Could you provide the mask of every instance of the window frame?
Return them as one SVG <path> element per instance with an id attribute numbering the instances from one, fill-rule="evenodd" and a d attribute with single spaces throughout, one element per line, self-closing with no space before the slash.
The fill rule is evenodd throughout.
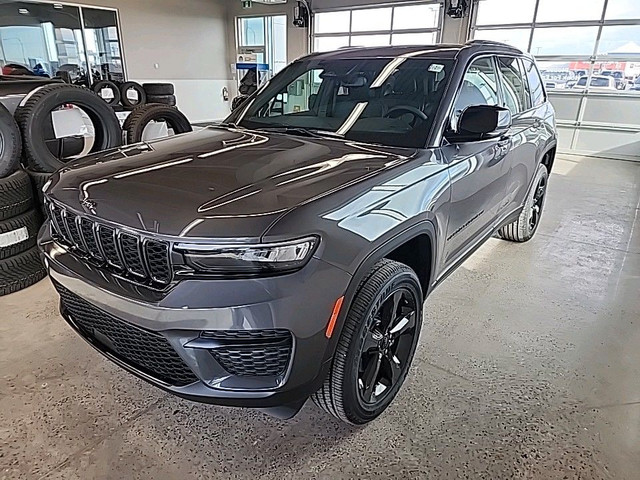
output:
<path id="1" fill-rule="evenodd" d="M 348 44 L 344 48 L 353 46 L 352 41 L 355 38 L 366 35 L 388 35 L 388 44 L 385 46 L 393 46 L 393 34 L 413 33 L 418 34 L 425 33 L 436 34 L 435 41 L 436 44 L 441 42 L 445 14 L 444 9 L 444 0 L 416 0 L 412 1 L 392 1 L 388 3 L 363 5 L 326 9 L 314 11 L 310 27 L 311 35 L 311 41 L 310 48 L 312 52 L 316 52 L 323 51 L 315 49 L 316 43 L 316 39 L 322 38 L 341 37 L 348 37 Z M 439 11 L 437 27 L 404 29 L 394 29 L 394 19 L 395 9 L 410 6 L 420 6 L 423 5 L 430 5 L 439 6 Z M 390 29 L 386 30 L 377 30 L 353 31 L 353 12 L 360 10 L 371 10 L 379 8 L 387 8 L 391 7 Z M 345 31 L 325 33 L 316 33 L 315 28 L 316 23 L 314 15 L 325 13 L 333 13 L 336 12 L 349 12 L 349 30 Z"/>
<path id="2" fill-rule="evenodd" d="M 496 81 L 498 104 L 499 105 L 502 100 L 501 81 L 498 71 L 496 59 L 494 53 L 489 53 L 485 54 L 481 54 L 471 57 L 465 65 L 453 97 L 448 107 L 447 115 L 445 116 L 443 129 L 440 134 L 441 138 L 440 144 L 442 145 L 444 140 L 446 140 L 446 133 L 457 128 L 457 123 L 454 129 L 453 121 L 453 116 L 455 112 L 455 108 L 460 95 L 465 78 L 472 65 L 478 60 L 485 58 L 490 58 L 496 73 Z M 447 88 L 451 88 L 450 84 Z"/>
<path id="3" fill-rule="evenodd" d="M 516 113 L 511 112 L 512 118 L 516 118 L 534 109 L 532 96 L 530 87 L 524 66 L 523 60 L 522 56 L 507 54 L 495 54 L 494 56 L 498 71 L 499 80 L 501 87 L 500 91 L 501 95 L 500 99 L 502 107 L 507 108 L 505 97 L 505 92 L 506 88 L 503 83 L 507 80 L 503 78 L 504 76 L 500 67 L 500 58 L 506 58 L 513 59 L 518 65 L 518 70 L 524 90 L 525 99 L 528 99 L 528 107 L 521 110 Z"/>
<path id="4" fill-rule="evenodd" d="M 118 34 L 118 41 L 120 52 L 120 58 L 122 65 L 122 72 L 124 81 L 128 81 L 128 72 L 126 59 L 126 55 L 123 38 L 120 18 L 119 9 L 115 7 L 110 7 L 80 3 L 71 3 L 63 1 L 39 0 L 20 0 L 20 2 L 25 3 L 45 5 L 52 5 L 59 4 L 65 7 L 77 8 L 79 12 L 80 33 L 83 44 L 83 52 L 82 54 L 87 65 L 88 72 L 90 72 L 93 66 L 99 66 L 90 61 L 89 54 L 87 50 L 87 33 L 88 27 L 85 26 L 84 13 L 84 9 L 89 9 L 110 11 L 115 14 L 117 34 Z"/>

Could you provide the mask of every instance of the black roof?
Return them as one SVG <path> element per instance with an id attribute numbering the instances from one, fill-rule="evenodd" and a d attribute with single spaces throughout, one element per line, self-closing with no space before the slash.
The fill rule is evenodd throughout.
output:
<path id="1" fill-rule="evenodd" d="M 333 51 L 314 53 L 308 56 L 321 59 L 378 58 L 393 58 L 404 55 L 411 54 L 417 58 L 424 57 L 434 57 L 442 59 L 456 59 L 463 52 L 470 56 L 477 53 L 503 53 L 523 55 L 522 51 L 516 48 L 506 44 L 498 42 L 482 40 L 473 40 L 464 44 L 446 44 L 424 45 L 400 46 L 370 47 L 345 47 Z"/>

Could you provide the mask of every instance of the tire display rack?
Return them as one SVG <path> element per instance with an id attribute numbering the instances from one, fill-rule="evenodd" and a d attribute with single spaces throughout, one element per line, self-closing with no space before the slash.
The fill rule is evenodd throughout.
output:
<path id="1" fill-rule="evenodd" d="M 45 277 L 45 271 L 36 244 L 38 231 L 46 215 L 43 190 L 52 173 L 79 158 L 123 145 L 151 140 L 145 130 L 153 122 L 165 122 L 167 134 L 178 134 L 192 131 L 191 123 L 176 107 L 174 85 L 167 83 L 149 83 L 141 85 L 135 82 L 124 82 L 118 85 L 109 81 L 97 82 L 93 89 L 66 83 L 58 79 L 45 80 L 29 77 L 9 78 L 0 75 L 0 296 L 12 293 L 32 285 Z M 59 135 L 57 129 L 65 130 L 65 117 L 71 109 L 76 111 L 75 116 L 91 123 L 91 142 L 86 141 L 87 132 L 78 135 L 66 133 Z M 117 111 L 127 110 L 122 126 Z M 112 95 L 103 96 L 109 89 Z"/>

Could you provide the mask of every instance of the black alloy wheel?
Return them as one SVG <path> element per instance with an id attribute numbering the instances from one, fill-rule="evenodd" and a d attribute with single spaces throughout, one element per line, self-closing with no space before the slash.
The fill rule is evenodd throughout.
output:
<path id="1" fill-rule="evenodd" d="M 374 407 L 384 401 L 387 396 L 400 379 L 412 356 L 413 339 L 416 334 L 416 317 L 417 313 L 415 296 L 406 287 L 395 291 L 387 297 L 377 311 L 373 313 L 373 320 L 369 326 L 360 353 L 360 362 L 357 379 L 359 399 L 365 407 Z"/>
<path id="2" fill-rule="evenodd" d="M 549 177 L 549 173 L 545 165 L 539 163 L 537 171 L 519 217 L 513 222 L 503 226 L 498 231 L 498 236 L 503 239 L 515 242 L 525 242 L 533 238 L 541 221 Z"/>
<path id="3" fill-rule="evenodd" d="M 380 259 L 360 282 L 343 321 L 339 318 L 336 330 L 340 329 L 340 334 L 329 373 L 320 389 L 312 395 L 313 401 L 325 411 L 342 421 L 352 425 L 362 425 L 374 420 L 390 405 L 399 391 L 408 373 L 418 343 L 422 322 L 423 293 L 420 282 L 414 270 L 402 263 L 388 259 Z"/>
<path id="4" fill-rule="evenodd" d="M 544 203 L 546 191 L 548 177 L 544 176 L 540 178 L 540 179 L 536 187 L 532 205 L 530 211 L 529 224 L 531 231 L 535 230 L 540 220 Z"/>

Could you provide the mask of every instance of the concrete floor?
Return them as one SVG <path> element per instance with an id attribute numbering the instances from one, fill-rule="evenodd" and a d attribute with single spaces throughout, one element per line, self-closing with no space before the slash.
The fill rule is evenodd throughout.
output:
<path id="1" fill-rule="evenodd" d="M 382 418 L 363 428 L 349 428 L 327 417 L 310 402 L 294 420 L 282 422 L 255 411 L 199 405 L 175 398 L 116 368 L 77 337 L 56 313 L 56 298 L 48 281 L 0 300 L 0 478 L 94 479 L 129 478 L 451 478 L 640 478 L 640 234 L 640 163 L 568 157 L 558 160 L 550 186 L 545 217 L 534 241 L 519 245 L 492 239 L 428 299 L 421 341 L 411 373 L 400 395 Z"/>

